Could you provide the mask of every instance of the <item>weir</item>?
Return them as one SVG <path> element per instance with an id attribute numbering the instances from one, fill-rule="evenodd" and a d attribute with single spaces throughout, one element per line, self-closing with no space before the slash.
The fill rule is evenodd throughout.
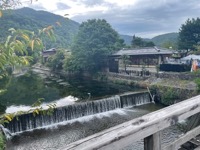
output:
<path id="1" fill-rule="evenodd" d="M 18 116 L 18 119 L 14 118 L 10 123 L 6 124 L 5 125 L 6 128 L 10 130 L 11 133 L 23 132 L 24 131 L 31 130 L 37 128 L 44 127 L 49 125 L 58 123 L 78 118 L 85 116 L 96 114 L 122 108 L 130 107 L 138 105 L 146 104 L 151 102 L 151 100 L 148 92 L 144 91 L 146 92 L 129 93 L 108 98 L 92 101 L 82 102 L 71 105 L 68 105 L 63 107 L 59 107 L 55 109 L 52 115 L 44 115 L 40 114 L 35 116 L 31 113 Z"/>

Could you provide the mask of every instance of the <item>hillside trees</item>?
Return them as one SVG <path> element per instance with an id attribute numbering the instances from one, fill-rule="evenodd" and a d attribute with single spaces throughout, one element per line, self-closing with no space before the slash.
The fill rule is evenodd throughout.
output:
<path id="1" fill-rule="evenodd" d="M 0 84 L 0 94 L 6 92 L 7 85 L 9 84 L 9 80 L 7 84 L 6 79 L 10 80 L 8 75 L 10 68 L 12 68 L 17 65 L 27 65 L 32 58 L 32 57 L 28 56 L 28 49 L 33 51 L 35 49 L 43 49 L 42 39 L 41 41 L 40 37 L 47 36 L 50 38 L 54 38 L 53 30 L 53 26 L 50 25 L 42 29 L 38 29 L 38 33 L 27 30 L 18 29 L 10 28 L 9 30 L 10 34 L 5 38 L 5 40 L 0 41 L 0 82 L 2 82 L 5 84 Z M 4 1 L 0 1 L 0 17 L 2 17 L 4 10 L 12 8 L 17 5 L 20 4 L 20 0 L 2 0 Z M 24 113 L 28 113 L 26 112 L 19 112 L 14 113 L 1 115 L 0 120 L 0 124 L 8 123 L 10 121 L 17 115 Z M 34 106 L 38 106 L 39 108 L 34 108 L 29 111 L 33 111 L 33 115 L 43 112 L 42 107 L 39 107 L 41 103 L 41 99 L 38 99 L 38 100 Z M 54 104 L 50 106 L 49 105 L 47 110 L 44 112 L 51 113 L 55 106 Z M 5 109 L 5 102 L 3 102 L 3 106 L 1 103 L 0 106 L 0 112 L 3 112 Z M 0 145 L 0 149 L 2 149 L 2 145 Z M 1 79 L 3 78 L 4 80 Z"/>
<path id="2" fill-rule="evenodd" d="M 131 43 L 132 47 L 136 48 L 139 47 L 151 47 L 156 45 L 151 41 L 145 41 L 140 37 L 138 37 L 134 35 Z"/>
<path id="3" fill-rule="evenodd" d="M 189 19 L 184 23 L 186 24 L 182 24 L 180 29 L 179 30 L 179 40 L 178 45 L 179 49 L 190 49 L 192 50 L 196 48 L 193 46 L 200 44 L 200 18 L 195 18 L 197 19 L 191 18 L 193 19 Z"/>
<path id="4" fill-rule="evenodd" d="M 118 50 L 124 46 L 124 42 L 121 38 L 120 40 L 118 33 L 103 19 L 93 19 L 82 23 L 79 28 L 78 34 L 75 38 L 74 43 L 72 46 L 72 57 L 65 62 L 65 69 L 69 70 L 78 71 L 83 71 L 95 72 L 100 70 L 105 66 L 107 61 L 106 60 L 108 55 L 117 50 Z"/>
<path id="5" fill-rule="evenodd" d="M 68 57 L 69 59 L 71 55 L 70 52 L 67 51 L 63 49 L 60 49 L 56 51 L 56 54 L 48 58 L 48 60 L 46 64 L 51 70 L 55 71 L 59 71 L 63 69 L 64 60 L 68 59 Z"/>
<path id="6" fill-rule="evenodd" d="M 38 51 L 44 49 L 43 48 L 43 43 L 41 39 L 47 37 L 51 38 L 49 39 L 54 39 L 53 25 L 52 27 L 51 25 L 39 30 L 35 32 L 29 30 L 19 29 L 10 28 L 8 33 L 10 34 L 3 38 L 5 39 L 0 41 L 0 77 L 2 77 L 2 75 L 6 75 L 8 73 L 7 69 L 14 66 L 19 65 L 27 65 L 32 58 L 30 55 L 35 55 L 40 52 Z M 20 0 L 5 0 L 0 3 L 0 10 L 1 16 L 0 21 L 4 16 L 4 12 L 8 9 L 12 8 L 20 4 Z M 34 51 L 35 48 L 37 51 Z"/>

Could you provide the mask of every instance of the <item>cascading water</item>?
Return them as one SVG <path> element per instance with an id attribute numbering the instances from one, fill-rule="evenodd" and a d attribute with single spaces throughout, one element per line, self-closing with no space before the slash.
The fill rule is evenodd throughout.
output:
<path id="1" fill-rule="evenodd" d="M 136 106 L 148 103 L 152 102 L 151 101 L 149 94 L 150 93 L 133 93 L 131 94 L 125 94 L 120 96 L 121 104 L 121 108 L 132 107 L 132 106 Z"/>
<path id="2" fill-rule="evenodd" d="M 11 138 L 12 137 L 12 133 L 6 128 L 2 125 L 0 123 L 0 128 L 5 136 L 7 140 Z"/>
<path id="3" fill-rule="evenodd" d="M 114 110 L 118 108 L 122 108 L 134 106 L 148 103 L 151 101 L 148 92 L 140 92 L 142 93 L 123 94 L 125 95 L 111 97 L 109 98 L 93 101 L 78 103 L 71 105 L 70 105 L 63 107 L 59 107 L 55 109 L 52 115 L 39 115 L 33 116 L 33 114 L 32 113 L 28 114 L 24 114 L 18 117 L 18 121 L 15 117 L 10 123 L 5 125 L 6 128 L 10 130 L 11 133 L 15 133 L 30 130 L 37 128 L 46 126 L 57 123 L 74 119 L 79 118 L 85 116 L 96 114 L 109 111 Z"/>

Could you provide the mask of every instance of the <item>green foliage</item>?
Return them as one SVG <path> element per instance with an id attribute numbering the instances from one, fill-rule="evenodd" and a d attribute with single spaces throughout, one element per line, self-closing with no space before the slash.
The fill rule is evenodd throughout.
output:
<path id="1" fill-rule="evenodd" d="M 161 47 L 169 49 L 177 49 L 178 47 L 177 48 L 177 43 L 169 41 L 164 42 L 161 46 Z"/>
<path id="2" fill-rule="evenodd" d="M 197 91 L 200 92 L 200 78 L 197 78 L 194 80 L 197 86 Z"/>
<path id="3" fill-rule="evenodd" d="M 4 124 L 3 125 L 10 122 L 15 118 L 18 120 L 18 117 L 21 115 L 29 113 L 32 113 L 34 117 L 35 116 L 40 114 L 43 115 L 52 115 L 52 114 L 54 111 L 56 107 L 56 104 L 52 103 L 54 104 L 49 104 L 48 103 L 47 108 L 43 108 L 41 105 L 43 100 L 43 98 L 38 99 L 31 107 L 33 107 L 30 110 L 26 111 L 20 111 L 13 113 L 7 113 L 0 116 L 0 124 Z"/>
<path id="4" fill-rule="evenodd" d="M 166 85 L 166 87 L 159 84 L 158 84 L 151 86 L 151 88 L 150 89 L 153 94 L 155 94 L 158 99 L 158 101 L 162 104 L 166 105 L 170 105 L 174 104 L 175 101 L 180 99 L 180 95 L 179 97 L 180 91 L 178 89 L 171 87 L 167 87 Z"/>
<path id="5" fill-rule="evenodd" d="M 157 46 L 159 46 L 167 48 L 172 47 L 172 49 L 177 49 L 178 45 L 177 47 L 178 38 L 179 34 L 177 33 L 166 33 L 168 34 L 164 34 L 156 36 L 155 37 L 151 39 L 155 44 Z"/>
<path id="6" fill-rule="evenodd" d="M 138 37 L 137 38 L 134 34 L 132 41 L 132 47 L 137 47 L 135 48 L 140 47 L 152 47 L 156 45 L 151 41 L 144 41 L 142 38 Z"/>
<path id="7" fill-rule="evenodd" d="M 41 105 L 44 100 L 44 98 L 39 98 L 33 105 L 32 103 L 32 107 L 37 107 Z"/>
<path id="8" fill-rule="evenodd" d="M 67 60 L 69 53 L 62 49 L 58 50 L 57 50 L 55 55 L 51 56 L 52 57 L 49 57 L 47 62 L 46 65 L 54 71 L 57 70 L 62 70 L 63 68 L 64 61 L 65 57 Z"/>
<path id="9" fill-rule="evenodd" d="M 23 65 L 29 65 L 29 63 L 32 59 L 31 55 L 30 57 L 28 51 L 29 48 L 29 51 L 33 51 L 34 49 L 38 49 L 34 52 L 35 54 L 38 53 L 43 49 L 43 44 L 40 38 L 39 37 L 43 36 L 47 36 L 50 38 L 54 37 L 53 36 L 53 30 L 50 25 L 49 27 L 43 29 L 38 31 L 38 32 L 36 35 L 34 32 L 26 30 L 20 30 L 22 29 L 15 30 L 14 28 L 10 28 L 9 30 L 11 33 L 4 42 L 0 43 L 0 76 L 4 75 L 8 73 L 8 67 L 11 67 Z"/>
<path id="10" fill-rule="evenodd" d="M 5 137 L 1 131 L 0 134 L 0 150 L 5 150 L 6 146 L 5 148 L 6 142 L 6 141 Z"/>
<path id="11" fill-rule="evenodd" d="M 187 53 L 189 54 L 200 55 L 200 45 L 194 45 L 195 51 L 191 51 Z"/>
<path id="12" fill-rule="evenodd" d="M 123 40 L 120 39 L 117 32 L 106 22 L 106 20 L 97 19 L 93 19 L 82 23 L 80 26 L 79 31 L 76 37 L 75 38 L 74 43 L 72 46 L 72 57 L 65 62 L 65 69 L 67 70 L 71 70 L 80 71 L 85 70 L 91 72 L 95 72 L 102 69 L 106 64 L 107 60 L 106 60 L 108 55 L 115 51 L 119 50 L 123 45 Z"/>
<path id="13" fill-rule="evenodd" d="M 6 106 L 0 103 L 0 114 L 1 114 L 5 113 L 6 107 Z"/>
<path id="14" fill-rule="evenodd" d="M 126 35 L 119 35 L 121 39 L 123 39 L 125 44 L 127 45 L 124 47 L 130 47 L 131 46 L 132 36 Z"/>
<path id="15" fill-rule="evenodd" d="M 122 63 L 124 67 L 124 68 L 126 72 L 127 65 L 131 63 L 130 58 L 131 57 L 127 55 L 123 55 L 119 58 L 122 60 Z"/>
<path id="16" fill-rule="evenodd" d="M 156 46 L 165 47 L 167 48 L 172 47 L 172 49 L 177 49 L 178 45 L 178 35 L 180 34 L 176 33 L 166 33 L 168 34 L 164 34 L 156 36 L 150 39 L 146 38 L 142 38 L 142 40 L 148 42 L 152 41 Z M 126 35 L 120 35 L 121 38 L 124 39 L 125 43 L 127 48 L 130 48 L 133 38 L 132 36 Z M 167 42 L 168 45 L 170 42 L 170 46 L 165 46 Z M 150 47 L 152 46 L 147 46 Z"/>
<path id="17" fill-rule="evenodd" d="M 30 8 L 22 8 L 20 9 L 9 11 L 5 11 L 4 10 L 3 15 L 0 19 L 0 25 L 1 23 L 0 30 L 0 41 L 5 41 L 5 36 L 6 38 L 9 34 L 8 30 L 9 28 L 22 29 L 38 32 L 38 29 L 41 29 L 51 25 L 53 26 L 56 40 L 56 42 L 52 42 L 50 38 L 44 37 L 40 37 L 43 42 L 46 49 L 49 49 L 53 47 L 60 48 L 65 47 L 69 47 L 72 42 L 73 37 L 74 37 L 78 30 L 79 24 L 71 20 L 65 18 L 48 12 L 42 11 L 36 11 Z"/>
<path id="18" fill-rule="evenodd" d="M 194 45 L 198 45 L 200 41 L 200 18 L 195 18 L 197 19 L 191 18 L 193 19 L 189 19 L 184 23 L 186 24 L 182 24 L 180 29 L 179 30 L 179 39 L 178 43 L 179 49 L 185 49 L 189 50 L 187 49 L 193 50 L 195 49 Z"/>
<path id="19" fill-rule="evenodd" d="M 163 103 L 166 104 L 170 105 L 174 103 L 174 101 L 178 99 L 178 93 L 172 88 L 169 87 L 165 89 L 167 90 L 163 93 L 162 98 Z"/>

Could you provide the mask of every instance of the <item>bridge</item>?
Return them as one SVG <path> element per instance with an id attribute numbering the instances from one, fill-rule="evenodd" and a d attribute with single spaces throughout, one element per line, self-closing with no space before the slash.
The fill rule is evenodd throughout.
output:
<path id="1" fill-rule="evenodd" d="M 118 150 L 122 149 L 126 146 L 134 142 L 144 139 L 144 150 L 179 150 L 180 146 L 200 134 L 200 126 L 193 129 L 181 136 L 176 140 L 164 147 L 161 143 L 161 131 L 166 128 L 171 126 L 200 112 L 200 95 L 195 97 L 194 97 L 181 102 L 148 114 L 121 124 L 108 129 L 90 136 L 70 144 L 64 150 Z M 195 150 L 200 149 L 198 146 Z"/>

